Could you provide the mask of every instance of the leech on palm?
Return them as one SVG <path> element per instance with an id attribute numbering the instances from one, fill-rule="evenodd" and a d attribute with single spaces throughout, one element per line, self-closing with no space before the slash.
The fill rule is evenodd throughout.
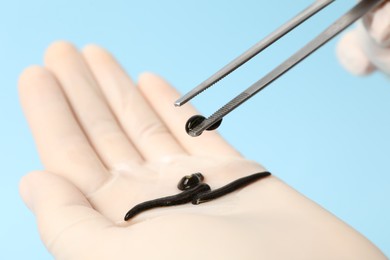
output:
<path id="1" fill-rule="evenodd" d="M 205 183 L 203 183 L 204 177 L 201 173 L 198 173 L 187 175 L 181 179 L 177 186 L 182 192 L 176 195 L 161 198 L 152 200 L 138 204 L 128 211 L 124 219 L 126 221 L 138 214 L 146 210 L 154 208 L 181 205 L 190 202 L 195 205 L 197 205 L 219 198 L 246 186 L 260 179 L 272 175 L 268 172 L 262 172 L 260 173 L 256 173 L 236 180 L 224 186 L 214 190 L 211 190 L 210 186 Z"/>
<path id="2" fill-rule="evenodd" d="M 124 213 L 138 203 L 177 193 L 175 184 L 184 175 L 200 171 L 204 174 L 210 187 L 220 187 L 253 173 L 266 171 L 260 164 L 245 159 L 215 132 L 208 132 L 197 138 L 190 138 L 182 127 L 190 116 L 198 113 L 189 104 L 177 111 L 171 104 L 180 96 L 167 82 L 155 75 L 148 73 L 139 76 L 138 83 L 134 83 L 109 53 L 97 46 L 89 46 L 80 51 L 68 43 L 60 42 L 52 45 L 45 54 L 45 66 L 28 68 L 20 78 L 20 94 L 22 105 L 32 131 L 45 170 L 31 173 L 21 181 L 21 195 L 36 216 L 42 239 L 49 251 L 58 259 L 177 259 L 185 255 L 189 259 L 288 259 L 300 245 L 310 245 L 309 259 L 332 258 L 337 252 L 356 260 L 363 255 L 370 259 L 380 259 L 381 253 L 359 234 L 320 207 L 304 197 L 272 175 L 245 188 L 207 203 L 194 207 L 190 204 L 169 208 L 158 208 L 144 212 L 127 222 L 122 221 Z M 337 238 L 332 234 L 328 230 L 337 230 Z M 201 246 L 203 250 L 193 250 L 194 245 Z M 344 241 L 343 246 L 336 241 Z"/>

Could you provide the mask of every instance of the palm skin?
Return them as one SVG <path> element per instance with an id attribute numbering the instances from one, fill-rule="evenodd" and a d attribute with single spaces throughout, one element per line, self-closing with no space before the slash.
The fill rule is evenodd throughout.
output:
<path id="1" fill-rule="evenodd" d="M 110 54 L 96 46 L 88 46 L 81 52 L 68 43 L 60 42 L 52 45 L 45 54 L 45 67 L 30 67 L 20 77 L 20 93 L 22 105 L 32 130 L 45 171 L 34 172 L 23 178 L 20 189 L 22 197 L 36 216 L 43 242 L 56 259 L 302 259 L 386 259 L 379 250 L 363 237 L 338 219 L 298 193 L 273 176 L 261 180 L 243 189 L 216 200 L 196 206 L 189 204 L 175 207 L 154 209 L 140 214 L 127 222 L 122 221 L 125 214 L 132 206 L 144 201 L 178 193 L 176 183 L 185 175 L 201 171 L 205 176 L 205 180 L 213 189 L 222 186 L 238 178 L 266 170 L 261 165 L 244 159 L 215 132 L 205 133 L 199 138 L 188 137 L 183 128 L 186 120 L 197 112 L 191 106 L 174 109 L 173 104 L 179 94 L 166 82 L 157 76 L 147 73 L 141 76 L 136 86 Z"/>

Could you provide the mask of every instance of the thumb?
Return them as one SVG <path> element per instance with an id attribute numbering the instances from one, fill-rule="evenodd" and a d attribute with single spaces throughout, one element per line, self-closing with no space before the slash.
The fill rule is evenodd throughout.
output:
<path id="1" fill-rule="evenodd" d="M 94 241 L 103 235 L 102 231 L 106 228 L 114 225 L 103 216 L 92 208 L 85 196 L 71 183 L 59 176 L 48 172 L 34 172 L 22 178 L 20 185 L 20 192 L 23 199 L 26 204 L 33 212 L 37 219 L 38 227 L 42 240 L 50 252 L 58 259 L 75 259 L 74 256 L 92 246 Z"/>

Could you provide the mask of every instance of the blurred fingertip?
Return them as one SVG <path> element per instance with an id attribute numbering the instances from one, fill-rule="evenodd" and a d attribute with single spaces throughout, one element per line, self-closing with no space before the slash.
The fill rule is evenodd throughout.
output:
<path id="1" fill-rule="evenodd" d="M 22 177 L 19 183 L 19 193 L 22 199 L 28 208 L 33 211 L 33 192 L 35 184 L 35 182 L 41 178 L 41 175 L 45 173 L 38 171 L 34 171 Z"/>
<path id="2" fill-rule="evenodd" d="M 157 87 L 162 89 L 166 89 L 166 88 L 170 89 L 174 89 L 172 86 L 166 79 L 155 73 L 147 71 L 146 71 L 142 73 L 141 73 L 138 78 L 139 85 L 140 85 L 143 87 L 149 88 L 150 87 L 156 88 Z"/>
<path id="3" fill-rule="evenodd" d="M 46 50 L 44 57 L 44 61 L 46 65 L 51 63 L 53 59 L 59 59 L 64 58 L 68 56 L 73 53 L 78 51 L 76 47 L 71 43 L 63 40 L 59 40 L 59 41 L 54 42 L 51 44 L 49 46 Z"/>
<path id="4" fill-rule="evenodd" d="M 38 65 L 31 65 L 23 70 L 20 74 L 18 84 L 20 88 L 20 86 L 24 86 L 26 82 L 27 83 L 30 82 L 32 78 L 41 77 L 46 77 L 48 72 L 47 71 L 46 69 Z"/>
<path id="5" fill-rule="evenodd" d="M 339 59 L 340 64 L 348 71 L 352 74 L 356 75 L 361 76 L 367 75 L 373 72 L 375 68 L 366 55 L 360 45 L 356 31 L 350 31 L 341 39 L 336 48 L 336 52 Z"/>
<path id="6" fill-rule="evenodd" d="M 52 81 L 53 77 L 51 73 L 45 68 L 38 65 L 33 65 L 23 70 L 19 77 L 18 86 L 19 96 L 23 104 L 24 101 L 31 99 L 31 95 L 41 91 L 45 84 L 42 84 L 42 82 Z"/>
<path id="7" fill-rule="evenodd" d="M 148 81 L 153 79 L 157 79 L 157 80 L 161 78 L 156 74 L 152 72 L 148 71 L 145 71 L 141 73 L 138 77 L 138 82 L 143 82 Z"/>
<path id="8" fill-rule="evenodd" d="M 152 88 L 155 89 L 161 86 L 161 82 L 165 82 L 164 81 L 161 77 L 154 73 L 153 72 L 145 71 L 146 72 L 142 72 L 138 77 L 138 85 L 140 89 L 147 90 Z"/>
<path id="9" fill-rule="evenodd" d="M 112 58 L 112 56 L 110 52 L 104 48 L 96 44 L 86 44 L 82 50 L 83 53 L 89 56 L 89 55 L 93 56 L 97 55 L 101 56 L 100 55 L 110 56 L 108 57 Z"/>

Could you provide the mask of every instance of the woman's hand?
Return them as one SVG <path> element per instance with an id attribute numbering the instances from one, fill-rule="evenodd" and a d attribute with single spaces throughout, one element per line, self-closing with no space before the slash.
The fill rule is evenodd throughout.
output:
<path id="1" fill-rule="evenodd" d="M 36 216 L 43 242 L 56 259 L 286 259 L 386 259 L 377 249 L 359 234 L 323 209 L 299 194 L 273 176 L 261 180 L 245 188 L 213 201 L 195 206 L 191 204 L 166 208 L 158 208 L 144 212 L 124 223 L 123 218 L 127 211 L 140 202 L 179 193 L 176 186 L 182 176 L 201 171 L 211 188 L 218 188 L 238 178 L 266 170 L 261 165 L 245 159 L 215 132 L 208 132 L 197 138 L 189 137 L 184 130 L 185 120 L 197 113 L 189 104 L 177 110 L 173 105 L 179 95 L 166 81 L 152 74 L 143 74 L 136 85 L 126 74 L 110 54 L 96 46 L 86 47 L 81 53 L 69 43 L 60 42 L 52 45 L 46 53 L 45 67 L 30 67 L 20 77 L 20 94 L 23 107 L 33 133 L 45 171 L 34 172 L 23 178 L 20 189 L 23 199 Z"/>
<path id="2" fill-rule="evenodd" d="M 390 1 L 387 2 L 378 8 L 378 9 L 366 16 L 357 28 L 347 33 L 340 42 L 337 48 L 337 54 L 342 65 L 350 72 L 357 75 L 366 75 L 371 73 L 376 70 L 380 70 L 386 74 L 390 75 Z"/>

